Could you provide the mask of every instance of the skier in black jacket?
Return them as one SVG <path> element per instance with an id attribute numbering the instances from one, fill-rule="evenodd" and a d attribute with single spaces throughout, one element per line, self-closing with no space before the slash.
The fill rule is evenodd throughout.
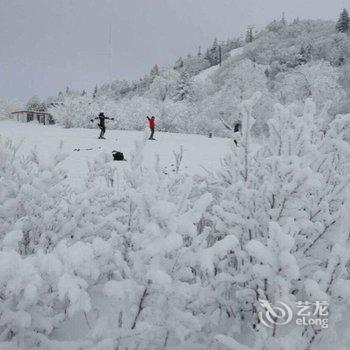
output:
<path id="1" fill-rule="evenodd" d="M 100 112 L 98 117 L 91 119 L 91 123 L 92 122 L 97 119 L 99 119 L 98 127 L 99 127 L 101 131 L 100 134 L 99 138 L 101 139 L 105 139 L 104 136 L 106 130 L 105 123 L 105 119 L 114 120 L 114 118 L 110 118 L 105 116 L 103 112 Z"/>

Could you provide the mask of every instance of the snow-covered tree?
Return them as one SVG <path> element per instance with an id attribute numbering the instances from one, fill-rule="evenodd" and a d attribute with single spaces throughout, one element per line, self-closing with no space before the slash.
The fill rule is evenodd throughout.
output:
<path id="1" fill-rule="evenodd" d="M 246 37 L 245 39 L 246 43 L 250 43 L 253 42 L 254 38 L 253 33 L 253 27 L 251 26 L 249 27 L 248 28 L 246 33 Z"/>
<path id="2" fill-rule="evenodd" d="M 177 82 L 180 75 L 174 70 L 165 70 L 155 77 L 149 89 L 149 95 L 157 100 L 161 101 L 165 101 L 167 98 L 171 98 L 175 95 L 176 91 Z"/>
<path id="3" fill-rule="evenodd" d="M 215 38 L 211 48 L 207 50 L 206 54 L 206 58 L 210 63 L 211 67 L 212 66 L 219 64 L 219 45 L 218 40 L 219 39 Z"/>
<path id="4" fill-rule="evenodd" d="M 38 96 L 32 96 L 28 101 L 26 105 L 26 109 L 28 110 L 35 111 L 45 111 L 46 109 L 46 107 L 44 103 L 40 101 L 40 100 Z"/>
<path id="5" fill-rule="evenodd" d="M 181 57 L 175 62 L 174 69 L 177 70 L 182 68 L 184 64 L 182 59 Z"/>
<path id="6" fill-rule="evenodd" d="M 97 97 L 98 89 L 98 87 L 96 83 L 94 90 L 92 94 L 92 97 L 95 98 Z"/>
<path id="7" fill-rule="evenodd" d="M 350 20 L 348 11 L 344 8 L 340 15 L 338 20 L 336 24 L 336 29 L 338 32 L 347 33 L 349 32 L 350 26 Z"/>
<path id="8" fill-rule="evenodd" d="M 77 127 L 83 127 L 92 126 L 91 119 L 97 115 L 100 109 L 96 100 L 92 99 L 86 95 L 82 96 L 76 97 L 66 97 L 63 102 L 56 105 L 52 106 L 49 110 L 53 117 L 56 122 L 66 128 Z"/>
<path id="9" fill-rule="evenodd" d="M 151 82 L 153 81 L 155 77 L 159 74 L 159 69 L 157 64 L 153 66 L 150 72 L 150 78 Z"/>
<path id="10" fill-rule="evenodd" d="M 182 73 L 181 71 L 175 90 L 173 100 L 176 101 L 182 101 L 186 99 L 190 99 L 193 95 L 193 92 L 192 81 L 188 74 L 184 71 Z"/>

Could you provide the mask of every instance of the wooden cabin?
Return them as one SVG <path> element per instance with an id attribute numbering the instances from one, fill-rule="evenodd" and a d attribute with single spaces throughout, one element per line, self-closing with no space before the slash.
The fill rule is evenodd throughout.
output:
<path id="1" fill-rule="evenodd" d="M 19 111 L 16 111 L 11 113 L 14 119 L 21 122 L 29 122 L 35 120 L 45 125 L 51 124 L 55 123 L 53 118 L 51 114 L 46 112 L 34 111 L 23 110 Z"/>

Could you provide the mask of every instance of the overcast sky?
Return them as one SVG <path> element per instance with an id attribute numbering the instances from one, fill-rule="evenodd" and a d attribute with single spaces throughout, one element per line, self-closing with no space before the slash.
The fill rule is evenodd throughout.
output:
<path id="1" fill-rule="evenodd" d="M 212 43 L 215 36 L 222 40 L 244 34 L 248 24 L 260 28 L 284 12 L 288 21 L 296 17 L 318 19 L 336 19 L 342 8 L 350 5 L 347 1 L 343 0 L 0 0 L 0 98 L 24 100 L 35 94 L 44 97 L 69 87 L 91 91 L 95 84 L 118 78 L 133 79 L 143 76 L 156 63 L 161 66 L 171 64 L 180 56 L 190 52 L 195 53 L 199 46 L 205 47 Z M 112 69 L 109 77 L 109 25 L 112 25 Z"/>

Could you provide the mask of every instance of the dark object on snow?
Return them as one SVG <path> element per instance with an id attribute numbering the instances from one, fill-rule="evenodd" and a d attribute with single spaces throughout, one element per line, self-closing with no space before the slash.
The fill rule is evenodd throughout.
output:
<path id="1" fill-rule="evenodd" d="M 212 132 L 209 132 L 209 138 L 212 138 L 213 135 Z"/>
<path id="2" fill-rule="evenodd" d="M 124 154 L 122 152 L 114 151 L 112 152 L 113 158 L 113 160 L 116 161 L 126 161 L 125 157 L 124 159 Z"/>
<path id="3" fill-rule="evenodd" d="M 73 149 L 73 151 L 78 151 L 82 150 L 79 148 L 75 148 L 77 149 Z M 84 150 L 91 150 L 94 148 L 84 148 L 86 149 L 81 149 Z"/>

